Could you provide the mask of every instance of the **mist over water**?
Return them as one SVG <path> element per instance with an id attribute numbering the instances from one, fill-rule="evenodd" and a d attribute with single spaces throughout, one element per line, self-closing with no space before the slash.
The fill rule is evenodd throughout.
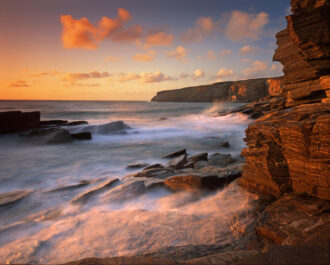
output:
<path id="1" fill-rule="evenodd" d="M 90 124 L 67 128 L 70 132 L 92 131 L 94 138 L 90 141 L 77 141 L 65 144 L 49 145 L 35 139 L 10 135 L 0 136 L 0 193 L 18 190 L 29 190 L 34 191 L 27 197 L 10 207 L 0 208 L 0 263 L 13 262 L 59 263 L 92 256 L 103 257 L 135 254 L 167 247 L 204 244 L 221 244 L 235 240 L 235 234 L 232 229 L 236 215 L 243 216 L 240 221 L 245 226 L 250 220 L 247 213 L 252 209 L 255 198 L 239 189 L 234 183 L 223 190 L 203 197 L 186 193 L 171 194 L 161 189 L 139 196 L 123 203 L 106 202 L 100 195 L 82 207 L 69 204 L 73 198 L 99 184 L 105 179 L 112 177 L 120 178 L 135 171 L 126 169 L 127 165 L 133 163 L 167 163 L 161 157 L 168 153 L 185 147 L 190 155 L 200 152 L 216 153 L 231 153 L 234 157 L 238 157 L 244 144 L 242 139 L 249 120 L 243 115 L 215 116 L 219 111 L 239 106 L 233 103 L 220 103 L 216 105 L 205 103 L 108 102 L 29 101 L 1 101 L 0 111 L 14 110 L 31 111 L 40 110 L 42 119 L 86 120 Z M 76 184 L 82 180 L 92 180 L 92 184 L 81 188 L 58 192 L 46 192 L 57 187 Z M 104 125 L 121 120 L 127 126 L 123 132 L 118 133 Z M 218 146 L 221 141 L 230 141 L 230 149 Z"/>

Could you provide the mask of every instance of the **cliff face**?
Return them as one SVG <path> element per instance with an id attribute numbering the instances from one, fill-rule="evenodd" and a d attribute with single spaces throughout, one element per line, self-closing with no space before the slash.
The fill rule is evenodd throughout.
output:
<path id="1" fill-rule="evenodd" d="M 274 56 L 274 60 L 279 61 L 284 65 L 284 76 L 281 81 L 282 95 L 286 100 L 285 104 L 282 109 L 274 111 L 264 116 L 248 127 L 245 140 L 248 147 L 241 152 L 246 158 L 246 164 L 240 184 L 253 191 L 278 197 L 287 192 L 305 193 L 319 198 L 330 199 L 330 106 L 329 101 L 330 75 L 330 5 L 328 0 L 293 0 L 291 4 L 293 14 L 287 17 L 287 28 L 276 35 L 278 47 Z"/>
<path id="2" fill-rule="evenodd" d="M 218 101 L 241 102 L 250 102 L 264 97 L 270 95 L 278 95 L 282 91 L 280 85 L 280 78 L 272 78 L 268 79 L 264 78 L 255 79 L 239 81 L 223 82 L 216 83 L 209 85 L 190 87 L 180 89 L 163 91 L 158 92 L 156 96 L 151 101 L 164 102 L 211 102 Z"/>

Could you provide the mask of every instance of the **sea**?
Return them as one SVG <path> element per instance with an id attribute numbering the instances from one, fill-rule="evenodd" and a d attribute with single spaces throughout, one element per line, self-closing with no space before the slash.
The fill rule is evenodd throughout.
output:
<path id="1" fill-rule="evenodd" d="M 30 195 L 18 202 L 9 206 L 0 206 L 0 263 L 61 263 L 88 257 L 109 257 L 138 254 L 173 247 L 229 244 L 237 239 L 236 223 L 241 222 L 241 227 L 247 226 L 251 220 L 248 214 L 242 214 L 250 211 L 256 198 L 242 190 L 234 183 L 220 191 L 211 193 L 200 198 L 184 192 L 173 194 L 160 189 L 121 203 L 104 202 L 96 197 L 85 205 L 71 205 L 70 200 L 110 178 L 122 179 L 135 171 L 126 167 L 130 164 L 142 163 L 151 165 L 157 163 L 165 164 L 169 161 L 162 156 L 186 147 L 189 155 L 205 152 L 211 153 L 229 153 L 237 160 L 244 145 L 244 132 L 250 122 L 249 118 L 242 114 L 218 116 L 219 111 L 229 110 L 242 104 L 234 103 L 164 103 L 141 101 L 0 101 L 0 112 L 18 110 L 26 112 L 41 111 L 41 120 L 50 120 L 87 121 L 89 124 L 65 128 L 74 134 L 87 129 L 92 132 L 92 139 L 59 144 L 49 144 L 36 137 L 23 137 L 18 134 L 0 136 L 0 194 L 12 191 L 23 190 L 31 191 Z M 57 192 L 49 192 L 54 189 L 76 184 L 83 180 L 91 181 L 91 185 Z M 116 121 L 122 121 L 125 125 L 125 129 L 118 132 L 106 125 Z M 228 140 L 230 147 L 222 147 L 220 143 Z"/>

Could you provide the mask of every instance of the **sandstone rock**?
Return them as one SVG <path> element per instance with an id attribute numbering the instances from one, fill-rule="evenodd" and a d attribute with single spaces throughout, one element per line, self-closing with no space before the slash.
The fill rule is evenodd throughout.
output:
<path id="1" fill-rule="evenodd" d="M 179 169 L 183 167 L 187 162 L 187 155 L 185 154 L 182 155 L 170 161 L 167 165 L 167 167 L 173 168 L 175 169 Z"/>
<path id="2" fill-rule="evenodd" d="M 68 121 L 66 120 L 43 120 L 45 121 L 40 121 L 40 126 L 46 127 L 53 126 L 60 126 L 67 125 Z"/>
<path id="3" fill-rule="evenodd" d="M 155 164 L 148 166 L 143 169 L 146 170 L 156 168 L 164 168 L 164 166 L 160 164 Z"/>
<path id="4" fill-rule="evenodd" d="M 87 202 L 90 198 L 99 194 L 114 186 L 119 180 L 117 179 L 111 179 L 102 183 L 96 187 L 83 193 L 79 195 L 70 202 L 73 204 L 83 204 Z"/>
<path id="5" fill-rule="evenodd" d="M 19 201 L 31 194 L 33 192 L 30 190 L 16 190 L 18 191 L 14 191 L 0 194 L 0 207 L 3 206 L 7 206 L 14 203 Z"/>
<path id="6" fill-rule="evenodd" d="M 147 177 L 145 178 L 151 177 L 164 178 L 171 175 L 175 174 L 175 172 L 173 169 L 169 168 L 153 168 L 149 169 L 145 169 L 133 175 L 133 177 L 139 177 L 137 178 L 143 177 Z"/>
<path id="7" fill-rule="evenodd" d="M 200 174 L 192 174 L 194 175 L 186 174 L 181 174 L 183 175 L 179 175 L 168 178 L 164 181 L 164 185 L 171 190 L 176 191 L 186 191 L 195 192 L 201 190 L 214 190 L 220 188 L 221 188 L 226 184 L 227 180 L 224 178 L 220 178 L 216 175 Z"/>
<path id="8" fill-rule="evenodd" d="M 127 167 L 127 169 L 136 169 L 146 167 L 148 166 L 148 164 L 142 163 L 137 163 L 135 164 L 129 164 Z"/>
<path id="9" fill-rule="evenodd" d="M 152 98 L 152 101 L 163 102 L 210 102 L 219 101 L 250 102 L 264 97 L 270 95 L 278 95 L 281 89 L 272 82 L 278 80 L 278 78 L 261 78 L 259 79 L 255 79 L 236 81 L 231 81 L 215 83 L 210 85 L 205 85 L 172 90 L 162 91 L 158 92 L 156 96 Z"/>
<path id="10" fill-rule="evenodd" d="M 189 161 L 197 162 L 198 161 L 207 161 L 208 159 L 208 153 L 200 153 L 189 157 L 188 160 Z"/>
<path id="11" fill-rule="evenodd" d="M 86 186 L 90 184 L 90 181 L 84 180 L 80 181 L 79 183 L 71 185 L 63 186 L 53 189 L 52 189 L 46 192 L 57 192 L 71 190 Z"/>
<path id="12" fill-rule="evenodd" d="M 162 158 L 171 158 L 180 156 L 184 154 L 186 154 L 186 149 L 181 149 L 179 150 L 169 154 L 166 155 Z"/>
<path id="13" fill-rule="evenodd" d="M 32 129 L 39 128 L 40 124 L 40 112 L 28 112 L 14 111 L 10 111 L 8 112 L 0 112 L 0 134 L 3 133 L 14 133 Z"/>
<path id="14" fill-rule="evenodd" d="M 92 139 L 92 136 L 90 132 L 81 132 L 83 133 L 79 133 L 71 134 L 72 138 L 76 140 L 88 140 Z"/>
<path id="15" fill-rule="evenodd" d="M 146 190 L 146 188 L 144 184 L 144 181 L 140 180 L 136 180 L 132 179 L 134 180 L 129 180 L 119 185 L 106 193 L 102 195 L 102 201 L 107 202 L 119 203 L 124 201 L 134 199 L 138 197 L 143 194 Z"/>
<path id="16" fill-rule="evenodd" d="M 234 162 L 233 158 L 232 158 L 231 154 L 226 154 L 214 153 L 216 154 L 212 154 L 209 158 L 208 165 L 211 166 L 227 166 L 229 164 Z"/>

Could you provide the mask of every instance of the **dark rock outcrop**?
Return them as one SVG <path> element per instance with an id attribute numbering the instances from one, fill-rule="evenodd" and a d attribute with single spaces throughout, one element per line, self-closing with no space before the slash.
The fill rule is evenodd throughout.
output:
<path id="1" fill-rule="evenodd" d="M 88 140 L 92 139 L 92 136 L 90 132 L 81 132 L 83 133 L 79 133 L 71 134 L 72 138 L 78 140 Z"/>
<path id="2" fill-rule="evenodd" d="M 215 83 L 210 85 L 206 85 L 172 90 L 162 91 L 158 92 L 156 96 L 152 98 L 152 101 L 163 102 L 212 102 L 216 101 L 241 102 L 249 102 L 269 96 L 279 95 L 281 91 L 280 82 L 280 78 L 261 78 L 259 79 L 254 79 L 238 81 L 232 81 Z"/>
<path id="3" fill-rule="evenodd" d="M 246 158 L 246 165 L 240 183 L 252 191 L 278 197 L 287 192 L 305 193 L 319 198 L 330 199 L 330 166 L 330 110 L 329 97 L 330 80 L 329 76 L 330 70 L 330 34 L 329 30 L 330 20 L 330 6 L 329 1 L 311 0 L 293 0 L 292 5 L 293 14 L 287 17 L 288 27 L 277 34 L 278 46 L 273 59 L 279 61 L 284 65 L 284 76 L 282 80 L 282 96 L 285 100 L 283 106 L 271 109 L 271 101 L 267 112 L 253 124 L 248 127 L 245 140 L 248 147 L 241 152 Z"/>
<path id="4" fill-rule="evenodd" d="M 1 112 L 0 115 L 0 134 L 3 133 L 14 133 L 32 129 L 39 128 L 40 124 L 40 112 L 27 112 L 15 111 L 12 111 L 8 112 Z"/>

